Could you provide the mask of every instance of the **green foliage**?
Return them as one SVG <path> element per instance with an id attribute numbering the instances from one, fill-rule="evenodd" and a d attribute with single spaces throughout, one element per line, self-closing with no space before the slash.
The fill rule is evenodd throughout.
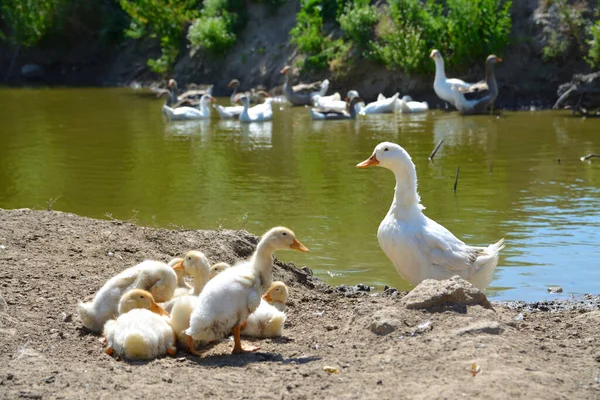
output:
<path id="1" fill-rule="evenodd" d="M 58 0 L 3 0 L 0 6 L 1 17 L 4 24 L 7 28 L 7 32 L 2 34 L 2 38 L 9 41 L 14 45 L 21 45 L 25 47 L 30 47 L 39 43 L 52 26 L 56 5 Z"/>
<path id="2" fill-rule="evenodd" d="M 209 16 L 203 15 L 190 26 L 187 37 L 194 49 L 204 48 L 210 51 L 214 54 L 223 54 L 236 42 L 236 38 L 234 34 L 230 32 L 228 19 L 224 16 Z"/>
<path id="3" fill-rule="evenodd" d="M 594 24 L 589 27 L 587 32 L 589 36 L 587 43 L 589 45 L 589 49 L 587 57 L 585 58 L 587 63 L 593 68 L 597 68 L 600 67 L 600 21 L 596 21 Z"/>
<path id="4" fill-rule="evenodd" d="M 160 40 L 162 51 L 161 57 L 155 60 L 149 60 L 148 65 L 153 71 L 163 74 L 167 73 L 178 57 L 180 44 L 183 32 L 184 23 L 196 17 L 199 12 L 195 9 L 197 0 L 119 0 L 120 5 L 131 18 L 130 28 L 125 32 L 127 36 L 138 39 L 146 35 Z"/>
<path id="5" fill-rule="evenodd" d="M 547 61 L 562 58 L 567 58 L 571 50 L 575 50 L 576 53 L 584 49 L 586 42 L 584 38 L 586 31 L 589 35 L 589 26 L 586 30 L 589 21 L 584 18 L 584 13 L 588 10 L 584 4 L 578 4 L 572 5 L 566 0 L 547 0 L 548 9 L 555 14 L 558 19 L 558 23 L 550 25 L 546 28 L 546 43 L 542 51 L 543 59 Z"/>
<path id="6" fill-rule="evenodd" d="M 374 33 L 375 27 L 379 21 L 379 15 L 376 7 L 369 5 L 369 0 L 358 0 L 351 4 L 347 4 L 343 12 L 338 19 L 340 26 L 344 33 L 345 37 L 349 39 L 360 51 L 367 52 L 372 46 L 372 41 L 374 37 Z"/>

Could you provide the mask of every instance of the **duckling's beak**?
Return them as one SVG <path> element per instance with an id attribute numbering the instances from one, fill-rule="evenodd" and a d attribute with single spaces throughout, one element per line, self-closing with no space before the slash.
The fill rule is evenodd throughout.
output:
<path id="1" fill-rule="evenodd" d="M 180 261 L 174 265 L 173 266 L 172 268 L 176 271 L 182 271 L 186 270 L 184 268 L 183 261 L 184 260 Z"/>
<path id="2" fill-rule="evenodd" d="M 271 304 L 272 300 L 271 296 L 269 292 L 268 292 L 266 293 L 262 296 L 263 299 Z"/>
<path id="3" fill-rule="evenodd" d="M 296 239 L 294 239 L 294 241 L 290 246 L 290 248 L 304 252 L 309 252 L 309 249 Z"/>
<path id="4" fill-rule="evenodd" d="M 156 303 L 157 302 L 153 302 L 152 306 L 150 307 L 150 311 L 151 311 L 157 314 L 162 315 L 169 317 L 170 317 L 170 314 Z"/>
<path id="5" fill-rule="evenodd" d="M 375 154 L 374 153 L 371 157 L 364 161 L 356 165 L 357 168 L 367 168 L 367 167 L 379 165 L 379 161 L 377 159 Z"/>

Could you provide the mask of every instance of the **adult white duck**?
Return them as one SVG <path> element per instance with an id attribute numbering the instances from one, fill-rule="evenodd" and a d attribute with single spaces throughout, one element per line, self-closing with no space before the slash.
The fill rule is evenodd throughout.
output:
<path id="1" fill-rule="evenodd" d="M 239 121 L 247 123 L 254 122 L 261 122 L 268 121 L 272 120 L 273 115 L 272 106 L 272 98 L 267 98 L 264 103 L 255 106 L 250 108 L 250 98 L 247 96 L 243 96 L 241 99 L 244 108 L 242 112 L 239 116 Z"/>
<path id="2" fill-rule="evenodd" d="M 394 113 L 396 109 L 399 97 L 399 93 L 395 93 L 392 97 L 386 98 L 384 96 L 380 95 L 376 101 L 363 106 L 359 104 L 358 107 L 358 111 L 360 115 L 376 114 L 389 113 Z M 355 92 L 357 96 L 359 94 L 355 91 L 349 91 L 349 97 L 351 92 Z"/>
<path id="3" fill-rule="evenodd" d="M 166 100 L 162 110 L 169 120 L 187 120 L 210 119 L 210 103 L 216 100 L 210 95 L 206 94 L 201 97 L 199 105 L 199 108 L 189 107 L 182 107 L 172 108 L 168 106 L 169 99 Z"/>
<path id="4" fill-rule="evenodd" d="M 503 247 L 504 239 L 486 247 L 476 247 L 467 245 L 441 225 L 425 216 L 422 211 L 424 207 L 420 204 L 420 198 L 417 192 L 417 179 L 415 166 L 406 150 L 394 143 L 384 142 L 376 146 L 370 158 L 356 165 L 360 168 L 379 166 L 392 170 L 396 178 L 395 194 L 390 210 L 379 226 L 377 235 L 381 248 L 395 266 L 399 274 L 406 280 L 415 285 L 426 279 L 447 279 L 457 275 L 469 281 L 474 285 L 483 290 L 489 285 L 498 262 L 499 252 Z"/>
<path id="5" fill-rule="evenodd" d="M 306 247 L 298 241 L 292 231 L 284 227 L 276 227 L 264 234 L 257 246 L 256 250 L 250 259 L 225 270 L 207 283 L 200 295 L 189 320 L 191 326 L 183 333 L 189 336 L 189 341 L 194 340 L 208 342 L 220 339 L 233 331 L 234 341 L 233 353 L 259 350 L 255 347 L 243 347 L 240 338 L 241 327 L 251 313 L 255 311 L 260 303 L 262 294 L 272 283 L 273 253 L 278 250 L 289 249 L 308 251 Z M 189 343 L 187 347 L 191 349 L 193 344 Z"/>
<path id="6" fill-rule="evenodd" d="M 309 111 L 309 114 L 312 120 L 342 120 L 355 119 L 357 114 L 358 105 L 362 100 L 355 91 L 350 91 L 344 103 L 346 105 L 343 109 L 337 108 L 311 108 L 307 106 Z"/>
<path id="7" fill-rule="evenodd" d="M 455 106 L 455 100 L 452 88 L 453 85 L 458 88 L 468 89 L 473 84 L 467 83 L 462 80 L 454 78 L 447 78 L 445 72 L 444 61 L 441 54 L 438 50 L 434 49 L 430 54 L 430 58 L 434 59 L 436 69 L 433 87 L 435 92 L 439 98 L 454 106 Z"/>

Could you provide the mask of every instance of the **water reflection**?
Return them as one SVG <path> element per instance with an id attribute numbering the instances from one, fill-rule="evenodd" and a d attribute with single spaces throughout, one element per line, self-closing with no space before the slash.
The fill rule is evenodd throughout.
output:
<path id="1" fill-rule="evenodd" d="M 506 242 L 489 294 L 499 299 L 539 299 L 547 296 L 546 286 L 560 284 L 568 293 L 596 292 L 600 271 L 599 224 L 600 162 L 581 163 L 580 156 L 597 151 L 600 120 L 572 118 L 555 112 L 506 113 L 501 117 L 467 117 L 440 111 L 409 115 L 371 115 L 352 121 L 311 121 L 306 109 L 276 104 L 273 122 L 243 125 L 236 120 L 217 119 L 172 123 L 162 120 L 162 100 L 119 89 L 48 89 L 6 90 L 0 98 L 0 208 L 39 207 L 57 196 L 56 209 L 99 218 L 108 213 L 127 220 L 136 209 L 139 222 L 167 227 L 177 225 L 192 229 L 245 228 L 258 235 L 275 225 L 289 225 L 312 251 L 308 255 L 282 251 L 277 257 L 311 267 L 316 275 L 332 284 L 361 282 L 381 287 L 387 284 L 403 289 L 411 288 L 398 275 L 377 244 L 376 229 L 389 208 L 395 183 L 392 174 L 384 169 L 358 170 L 354 166 L 368 157 L 380 141 L 395 141 L 406 147 L 416 165 L 425 213 L 471 245 L 487 245 L 505 236 Z M 432 163 L 427 158 L 440 138 L 445 141 Z M 461 172 L 456 193 L 452 189 L 457 165 Z M 67 104 L 78 103 L 77 113 Z"/>

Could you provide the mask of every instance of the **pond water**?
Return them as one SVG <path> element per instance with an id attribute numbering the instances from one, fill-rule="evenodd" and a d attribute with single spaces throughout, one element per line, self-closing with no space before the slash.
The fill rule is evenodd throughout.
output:
<path id="1" fill-rule="evenodd" d="M 572 118 L 568 112 L 507 112 L 500 116 L 461 117 L 455 112 L 434 111 L 421 115 L 378 115 L 351 121 L 311 121 L 305 108 L 276 107 L 273 122 L 247 125 L 218 119 L 216 112 L 210 121 L 167 123 L 160 113 L 162 102 L 146 92 L 123 89 L 2 89 L 0 103 L 0 208 L 46 208 L 49 199 L 56 199 L 52 208 L 92 217 L 136 218 L 141 225 L 195 229 L 244 228 L 258 235 L 275 225 L 288 225 L 312 252 L 278 252 L 279 258 L 312 268 L 315 274 L 332 285 L 366 283 L 381 289 L 385 284 L 407 290 L 411 286 L 401 279 L 379 247 L 375 233 L 391 202 L 395 183 L 391 172 L 381 168 L 358 170 L 354 165 L 370 156 L 375 145 L 382 141 L 398 142 L 413 156 L 419 180 L 419 191 L 428 216 L 442 224 L 468 244 L 484 246 L 505 237 L 506 244 L 488 294 L 495 299 L 537 300 L 548 297 L 547 286 L 560 285 L 566 295 L 600 291 L 600 159 L 584 162 L 578 158 L 590 152 L 600 152 L 600 120 Z M 433 162 L 427 159 L 438 140 L 445 139 Z M 461 168 L 456 194 L 452 191 L 457 165 Z"/>

